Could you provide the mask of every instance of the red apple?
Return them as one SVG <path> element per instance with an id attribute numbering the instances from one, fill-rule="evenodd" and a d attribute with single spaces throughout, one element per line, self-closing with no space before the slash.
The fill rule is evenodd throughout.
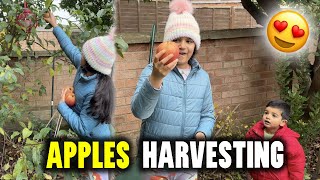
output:
<path id="1" fill-rule="evenodd" d="M 17 24 L 25 29 L 27 33 L 30 33 L 33 27 L 35 27 L 36 28 L 38 24 L 37 22 L 37 18 L 35 14 L 28 8 L 27 3 L 25 0 L 24 5 L 23 12 L 18 15 L 17 14 L 16 20 L 16 24 Z"/>
<path id="2" fill-rule="evenodd" d="M 49 18 L 50 17 L 50 13 L 46 12 L 48 13 L 44 13 L 43 16 L 45 18 Z"/>
<path id="3" fill-rule="evenodd" d="M 76 102 L 75 95 L 75 94 L 71 92 L 72 93 L 66 93 L 65 97 L 65 101 L 68 106 L 70 107 L 74 106 Z"/>
<path id="4" fill-rule="evenodd" d="M 179 49 L 178 45 L 175 42 L 169 41 L 165 42 L 164 42 L 159 45 L 156 50 L 156 53 L 158 53 L 164 49 L 167 51 L 161 56 L 159 60 L 161 61 L 164 58 L 171 54 L 173 54 L 173 57 L 166 62 L 165 65 L 169 64 L 170 63 L 179 57 Z"/>
<path id="5" fill-rule="evenodd" d="M 74 93 L 74 88 L 71 86 L 66 87 L 67 91 L 66 90 L 66 94 L 70 93 Z"/>

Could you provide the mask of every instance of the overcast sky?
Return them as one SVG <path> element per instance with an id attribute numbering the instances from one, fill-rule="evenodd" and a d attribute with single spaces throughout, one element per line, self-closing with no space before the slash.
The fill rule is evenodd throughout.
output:
<path id="1" fill-rule="evenodd" d="M 65 18 L 71 18 L 69 19 L 73 21 L 76 20 L 72 17 L 71 16 L 67 11 L 61 9 L 59 10 L 54 12 L 54 15 L 57 16 Z M 53 0 L 53 4 L 57 5 L 58 7 L 59 5 L 61 1 L 62 0 Z M 59 21 L 58 19 L 58 21 L 59 23 L 64 24 L 68 24 L 67 21 L 68 20 L 63 20 L 63 19 Z"/>

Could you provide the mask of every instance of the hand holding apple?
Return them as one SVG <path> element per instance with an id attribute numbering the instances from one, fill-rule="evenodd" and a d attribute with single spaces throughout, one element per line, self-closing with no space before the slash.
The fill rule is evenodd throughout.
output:
<path id="1" fill-rule="evenodd" d="M 65 96 L 65 100 L 66 104 L 70 107 L 74 106 L 76 102 L 75 95 L 74 93 L 67 93 Z"/>
<path id="2" fill-rule="evenodd" d="M 55 17 L 51 11 L 49 11 L 43 15 L 44 20 L 50 24 L 51 24 L 52 27 L 54 27 L 58 26 L 57 22 Z"/>
<path id="3" fill-rule="evenodd" d="M 173 57 L 168 60 L 165 64 L 166 65 L 172 62 L 178 58 L 179 56 L 179 49 L 178 45 L 175 42 L 169 41 L 165 42 L 163 42 L 157 47 L 156 51 L 157 55 L 160 51 L 165 50 L 165 52 L 159 59 L 159 61 L 161 61 L 166 57 L 171 54 L 173 54 Z"/>
<path id="4" fill-rule="evenodd" d="M 173 61 L 168 64 L 166 63 L 170 60 L 171 62 L 171 60 L 174 56 L 173 54 L 167 54 L 167 49 L 163 49 L 156 54 L 153 63 L 153 69 L 151 74 L 149 78 L 151 85 L 155 88 L 160 88 L 163 78 L 171 72 L 176 65 L 178 61 L 178 59 L 174 59 Z M 166 54 L 168 55 L 164 56 Z"/>
<path id="5" fill-rule="evenodd" d="M 65 87 L 67 88 L 63 88 L 61 95 L 61 101 L 64 102 L 70 107 L 74 106 L 76 102 L 75 97 L 74 91 L 73 87 Z"/>

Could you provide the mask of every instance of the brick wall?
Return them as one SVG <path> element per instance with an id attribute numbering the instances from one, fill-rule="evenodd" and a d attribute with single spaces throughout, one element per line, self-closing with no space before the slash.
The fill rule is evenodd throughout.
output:
<path id="1" fill-rule="evenodd" d="M 201 47 L 196 56 L 202 66 L 210 75 L 213 93 L 213 97 L 217 112 L 227 106 L 232 108 L 238 105 L 237 116 L 239 120 L 251 122 L 260 118 L 267 101 L 277 97 L 276 88 L 276 83 L 274 79 L 274 61 L 264 44 L 262 36 L 262 30 L 256 29 L 245 29 L 241 30 L 215 31 L 201 32 L 202 40 Z M 130 105 L 131 98 L 134 92 L 140 74 L 142 70 L 148 63 L 149 49 L 149 36 L 145 34 L 122 34 L 123 38 L 129 43 L 129 51 L 124 53 L 124 58 L 118 57 L 115 66 L 115 72 L 113 77 L 116 88 L 116 105 L 114 121 L 113 121 L 118 134 L 126 137 L 134 144 L 139 133 L 140 125 L 141 121 L 134 117 L 131 112 Z M 35 113 L 45 122 L 49 121 L 50 113 L 51 85 L 51 77 L 49 76 L 48 67 L 42 67 L 41 59 L 46 57 L 38 57 L 38 60 L 31 67 L 38 70 L 31 74 L 27 74 L 29 80 L 39 79 L 43 81 L 47 89 L 47 95 L 42 97 L 36 96 L 30 100 L 30 105 Z M 56 106 L 60 99 L 61 88 L 72 84 L 74 76 L 68 74 L 68 66 L 64 58 L 56 58 L 57 62 L 64 64 L 61 73 L 56 74 L 55 78 L 54 95 L 54 105 Z M 158 34 L 156 40 L 155 48 L 161 42 L 162 36 Z"/>

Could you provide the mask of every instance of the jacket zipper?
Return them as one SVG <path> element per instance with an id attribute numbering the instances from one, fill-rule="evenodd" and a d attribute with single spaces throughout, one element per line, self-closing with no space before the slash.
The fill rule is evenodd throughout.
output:
<path id="1" fill-rule="evenodd" d="M 194 74 L 195 70 L 195 69 L 191 67 L 191 70 L 189 74 L 186 79 L 185 81 L 184 79 L 180 72 L 178 71 L 179 72 L 179 76 L 182 78 L 183 82 L 183 87 L 184 85 L 183 90 L 183 112 L 181 132 L 181 138 L 184 138 L 184 131 L 186 119 L 186 104 L 187 88 L 187 81 L 189 78 L 190 77 Z"/>
<path id="2" fill-rule="evenodd" d="M 186 118 L 185 120 L 186 116 L 186 90 L 187 92 L 186 84 L 186 80 L 183 79 L 184 82 L 183 83 L 184 88 L 183 89 L 183 115 L 182 124 L 181 133 L 181 137 L 184 138 L 184 129 Z"/>

